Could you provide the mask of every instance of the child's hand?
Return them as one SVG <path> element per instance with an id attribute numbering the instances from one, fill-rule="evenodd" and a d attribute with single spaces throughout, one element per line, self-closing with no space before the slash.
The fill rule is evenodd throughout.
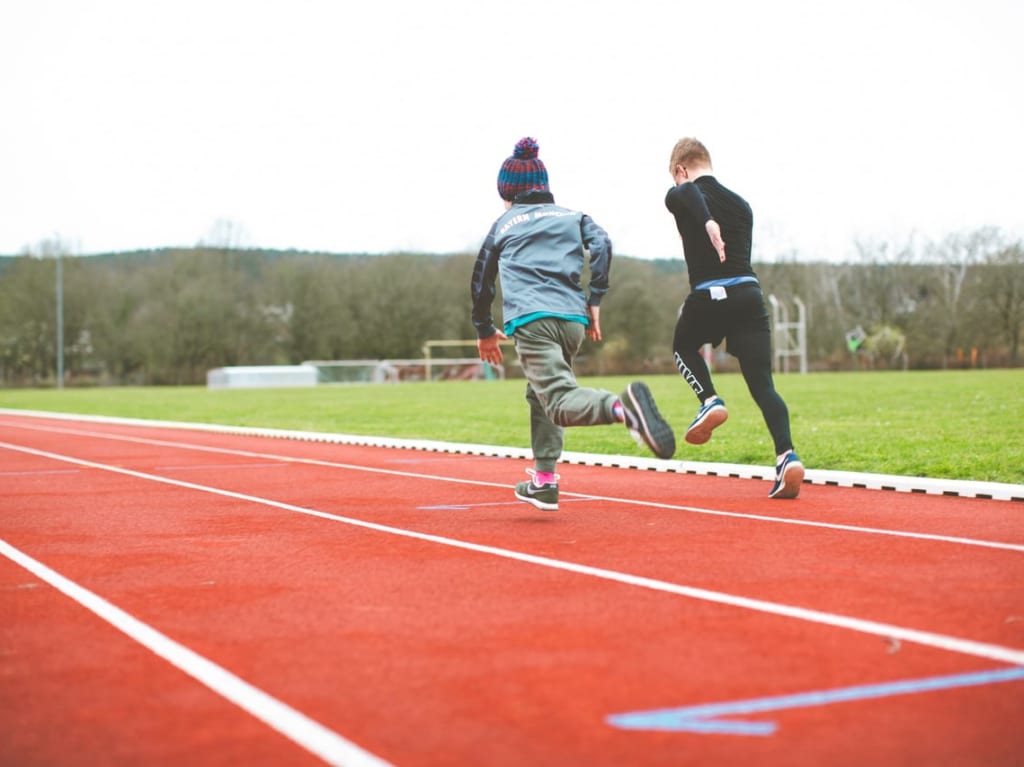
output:
<path id="1" fill-rule="evenodd" d="M 593 341 L 600 341 L 602 337 L 600 325 L 600 306 L 587 305 L 587 315 L 590 321 L 587 331 L 587 336 Z"/>
<path id="2" fill-rule="evenodd" d="M 479 339 L 477 343 L 480 359 L 494 365 L 500 364 L 503 360 L 503 354 L 500 345 L 500 341 L 507 340 L 507 336 L 499 329 L 495 333 L 487 338 Z"/>

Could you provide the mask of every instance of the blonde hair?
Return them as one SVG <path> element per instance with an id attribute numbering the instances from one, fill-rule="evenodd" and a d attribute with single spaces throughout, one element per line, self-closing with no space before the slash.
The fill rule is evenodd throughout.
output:
<path id="1" fill-rule="evenodd" d="M 702 164 L 711 167 L 711 157 L 706 147 L 696 138 L 689 137 L 680 139 L 675 145 L 670 156 L 669 174 L 674 174 L 677 165 L 685 165 Z"/>

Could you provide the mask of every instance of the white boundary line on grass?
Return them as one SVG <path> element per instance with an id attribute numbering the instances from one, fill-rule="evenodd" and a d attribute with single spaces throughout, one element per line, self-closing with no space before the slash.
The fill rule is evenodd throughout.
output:
<path id="1" fill-rule="evenodd" d="M 374 447 L 399 448 L 436 452 L 532 459 L 530 449 L 477 444 L 353 435 L 267 428 L 183 422 L 0 408 L 0 414 L 87 422 L 202 431 L 227 434 Z M 967 497 L 1024 502 L 1024 485 L 964 480 L 937 479 L 839 471 L 806 469 L 805 482 L 812 484 L 960 497 Z M 774 480 L 774 469 L 770 467 L 569 452 L 565 452 L 560 459 L 563 463 L 725 477 L 767 480 Z"/>

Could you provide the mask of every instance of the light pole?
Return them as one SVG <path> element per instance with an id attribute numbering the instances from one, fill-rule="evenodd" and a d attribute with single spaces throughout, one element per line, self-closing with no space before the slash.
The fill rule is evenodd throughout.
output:
<path id="1" fill-rule="evenodd" d="M 57 368 L 57 388 L 62 390 L 64 381 L 64 373 L 63 304 L 62 256 L 59 246 L 56 255 L 56 330 L 57 336 L 56 340 L 57 348 L 56 360 Z"/>

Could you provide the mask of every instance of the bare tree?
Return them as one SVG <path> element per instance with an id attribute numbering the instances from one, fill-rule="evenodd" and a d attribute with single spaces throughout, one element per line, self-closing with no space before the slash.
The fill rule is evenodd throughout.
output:
<path id="1" fill-rule="evenodd" d="M 984 265 L 979 269 L 980 283 L 983 299 L 980 303 L 984 332 L 987 336 L 992 332 L 1007 344 L 1010 365 L 1015 367 L 1019 364 L 1021 340 L 1024 333 L 1024 244 L 1018 241 L 993 252 L 986 257 Z"/>
<path id="2" fill-rule="evenodd" d="M 859 240 L 854 244 L 863 268 L 850 273 L 851 281 L 846 287 L 850 302 L 860 308 L 860 320 L 866 325 L 882 325 L 903 326 L 906 317 L 914 308 L 913 276 L 917 250 L 913 237 L 904 242 Z"/>
<path id="3" fill-rule="evenodd" d="M 936 265 L 931 284 L 931 302 L 935 310 L 929 314 L 928 323 L 933 333 L 942 338 L 943 368 L 954 358 L 959 339 L 965 333 L 962 324 L 965 313 L 970 310 L 971 292 L 966 290 L 969 275 L 973 267 L 983 261 L 989 253 L 998 249 L 999 233 L 995 228 L 984 228 L 968 233 L 952 234 L 938 244 L 931 245 L 927 252 L 928 260 Z"/>
<path id="4" fill-rule="evenodd" d="M 197 247 L 213 250 L 237 250 L 245 248 L 249 241 L 248 233 L 244 225 L 226 218 L 218 218 L 211 226 L 206 235 L 197 243 Z"/>

